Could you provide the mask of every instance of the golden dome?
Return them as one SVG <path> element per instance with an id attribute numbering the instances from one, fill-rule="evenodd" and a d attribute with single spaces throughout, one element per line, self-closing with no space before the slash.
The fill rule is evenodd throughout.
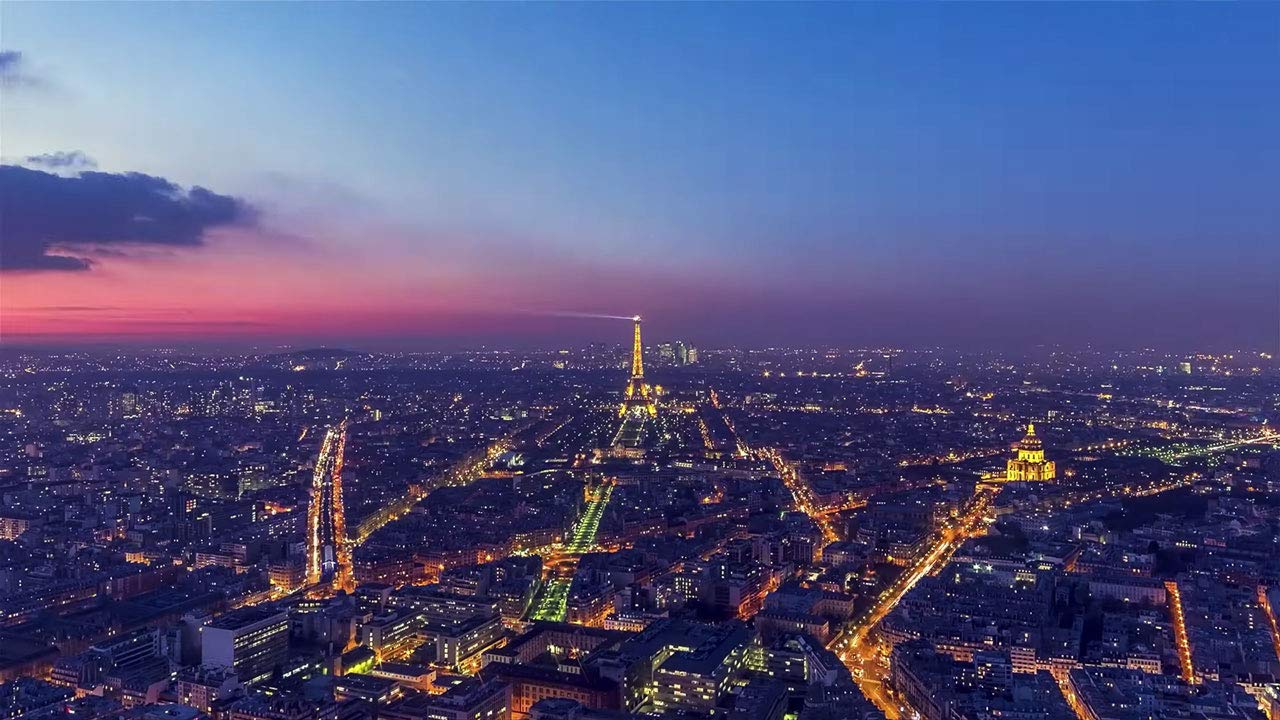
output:
<path id="1" fill-rule="evenodd" d="M 1035 435 L 1034 424 L 1029 423 L 1027 427 L 1027 433 L 1019 443 L 1019 448 L 1024 450 L 1033 449 L 1041 449 L 1043 446 L 1042 440 Z"/>

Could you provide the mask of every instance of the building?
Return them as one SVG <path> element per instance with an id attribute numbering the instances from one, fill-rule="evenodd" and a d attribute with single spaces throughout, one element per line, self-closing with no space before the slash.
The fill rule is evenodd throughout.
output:
<path id="1" fill-rule="evenodd" d="M 695 348 L 682 341 L 675 341 L 657 345 L 659 359 L 667 364 L 683 366 L 697 363 L 698 352 Z"/>
<path id="2" fill-rule="evenodd" d="M 1100 599 L 1110 599 L 1156 606 L 1163 606 L 1167 600 L 1167 592 L 1165 584 L 1161 581 L 1145 577 L 1116 574 L 1105 574 L 1088 577 L 1088 588 L 1091 596 Z"/>
<path id="3" fill-rule="evenodd" d="M 824 642 L 830 639 L 832 632 L 830 621 L 822 616 L 806 613 L 772 609 L 766 609 L 755 615 L 755 623 L 761 634 L 771 638 L 781 634 L 809 634 Z"/>
<path id="4" fill-rule="evenodd" d="M 484 677 L 498 679 L 511 686 L 511 712 L 513 717 L 520 718 L 532 712 L 532 706 L 545 699 L 563 699 L 575 702 L 586 708 L 604 710 L 621 707 L 618 682 L 603 677 L 594 659 L 612 652 L 627 637 L 627 633 L 564 623 L 538 622 L 531 629 L 500 648 L 495 648 L 485 653 Z"/>
<path id="5" fill-rule="evenodd" d="M 389 720 L 510 720 L 509 706 L 510 690 L 505 683 L 494 681 L 483 681 L 471 678 L 454 686 L 441 695 L 412 695 L 379 710 L 379 717 Z"/>
<path id="6" fill-rule="evenodd" d="M 233 701 L 223 715 L 229 720 L 313 720 L 317 716 L 315 704 L 298 697 L 250 695 Z"/>
<path id="7" fill-rule="evenodd" d="M 898 644 L 892 651 L 889 684 L 925 720 L 948 720 L 973 717 L 1032 718 L 1038 720 L 1072 720 L 1075 716 L 1050 673 L 1046 671 L 1029 674 L 1013 672 L 1009 654 L 998 651 L 975 652 L 972 661 L 961 661 L 935 649 L 926 641 L 917 640 Z"/>
<path id="8" fill-rule="evenodd" d="M 772 678 L 799 684 L 818 684 L 831 685 L 841 678 L 848 676 L 848 672 L 838 656 L 814 636 L 799 634 L 783 635 L 760 649 L 764 671 Z"/>
<path id="9" fill-rule="evenodd" d="M 566 623 L 537 622 L 531 629 L 501 647 L 491 649 L 485 653 L 485 663 L 531 663 L 548 654 L 558 657 L 580 658 L 600 650 L 613 647 L 628 637 L 627 633 Z"/>
<path id="10" fill-rule="evenodd" d="M 336 678 L 334 684 L 334 695 L 337 700 L 357 699 L 380 706 L 388 704 L 396 700 L 403 695 L 403 690 L 399 683 L 393 679 L 360 673 L 348 673 Z"/>
<path id="11" fill-rule="evenodd" d="M 1008 460 L 1006 468 L 1006 481 L 1019 481 L 1052 482 L 1056 475 L 1055 462 L 1045 459 L 1042 440 L 1035 434 L 1034 424 L 1027 425 L 1027 433 L 1017 445 L 1016 457 Z"/>
<path id="12" fill-rule="evenodd" d="M 416 613 L 416 641 L 420 645 L 418 651 L 437 666 L 454 670 L 466 668 L 474 670 L 478 668 L 482 654 L 499 643 L 506 635 L 501 616 L 494 602 L 428 590 L 421 592 L 407 590 L 393 597 L 390 602 L 393 607 L 409 609 Z M 386 637 L 394 637 L 396 633 L 390 631 Z M 400 620 L 391 624 L 403 624 L 402 615 Z"/>
<path id="13" fill-rule="evenodd" d="M 683 352 L 677 352 L 677 358 L 682 365 L 689 365 L 698 363 L 698 353 L 697 349 L 691 346 L 687 346 L 680 342 L 679 347 Z"/>
<path id="14" fill-rule="evenodd" d="M 387 610 L 357 625 L 358 642 L 374 651 L 379 658 L 398 657 L 405 655 L 417 645 L 417 633 L 422 620 L 416 611 L 400 608 Z"/>
<path id="15" fill-rule="evenodd" d="M 286 612 L 255 608 L 246 608 L 225 614 L 201 630 L 202 664 L 206 667 L 232 667 L 247 686 L 270 678 L 274 670 L 286 657 L 289 633 L 289 618 Z"/>
<path id="16" fill-rule="evenodd" d="M 538 702 L 531 708 L 529 716 L 530 720 L 637 720 L 639 716 L 617 710 L 600 710 L 586 707 L 573 700 L 558 698 L 550 698 Z"/>
<path id="17" fill-rule="evenodd" d="M 729 720 L 781 720 L 787 707 L 788 689 L 785 683 L 769 679 L 754 678 L 740 690 L 733 709 L 728 715 Z"/>
<path id="18" fill-rule="evenodd" d="M 709 713 L 718 705 L 734 676 L 745 664 L 751 634 L 746 625 L 736 622 L 710 626 L 700 625 L 686 627 L 686 632 L 659 632 L 664 636 L 652 672 L 652 695 L 654 708 L 660 713 L 688 711 L 698 713 Z M 668 631 L 676 629 L 676 625 L 665 625 Z"/>
<path id="19" fill-rule="evenodd" d="M 1210 681 L 1191 684 L 1175 676 L 1149 673 L 1121 668 L 1101 667 L 1086 667 L 1070 670 L 1064 690 L 1076 709 L 1077 717 L 1092 720 L 1139 717 L 1168 718 L 1195 718 L 1261 720 L 1267 716 L 1259 706 L 1259 701 L 1243 685 Z"/>
<path id="20" fill-rule="evenodd" d="M 620 702 L 617 685 L 592 673 L 566 672 L 554 667 L 542 665 L 498 662 L 487 666 L 482 673 L 483 677 L 499 680 L 510 687 L 510 712 L 512 718 L 525 718 L 531 711 L 532 706 L 542 700 L 553 698 L 573 700 L 587 708 L 598 709 L 618 709 Z"/>
<path id="21" fill-rule="evenodd" d="M 274 587 L 290 592 L 302 586 L 306 581 L 305 567 L 301 563 L 292 561 L 283 561 L 270 564 L 268 571 L 269 582 Z"/>
<path id="22" fill-rule="evenodd" d="M 391 679 L 406 687 L 428 691 L 438 675 L 435 671 L 424 665 L 390 662 L 384 662 L 366 672 L 370 675 Z"/>
<path id="23" fill-rule="evenodd" d="M 159 631 L 150 629 L 144 629 L 105 640 L 93 646 L 86 654 L 90 664 L 96 665 L 100 674 L 111 670 L 124 671 L 141 666 L 151 659 L 159 655 L 160 645 Z"/>
<path id="24" fill-rule="evenodd" d="M 214 702 L 231 698 L 243 690 L 234 671 L 228 668 L 207 668 L 196 666 L 184 670 L 177 676 L 176 689 L 179 703 L 209 713 Z"/>
<path id="25" fill-rule="evenodd" d="M 17 538 L 27 531 L 32 526 L 32 520 L 27 517 L 13 513 L 7 513 L 0 517 L 0 539 L 7 540 L 12 540 Z"/>

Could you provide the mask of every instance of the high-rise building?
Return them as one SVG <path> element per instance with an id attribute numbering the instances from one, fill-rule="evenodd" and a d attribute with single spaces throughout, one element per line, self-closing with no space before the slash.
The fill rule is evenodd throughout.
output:
<path id="1" fill-rule="evenodd" d="M 289 620 L 287 612 L 255 608 L 246 608 L 225 614 L 201 629 L 202 664 L 206 667 L 233 668 L 242 682 L 250 685 L 270 678 L 274 670 L 286 657 L 289 632 Z"/>
<path id="2" fill-rule="evenodd" d="M 682 366 L 696 363 L 698 354 L 696 349 L 683 341 L 671 341 L 673 342 L 662 343 L 657 346 L 658 360 L 663 364 Z"/>
<path id="3" fill-rule="evenodd" d="M 697 350 L 683 341 L 676 341 L 670 344 L 672 349 L 671 356 L 671 362 L 676 365 L 681 366 L 692 364 L 697 361 Z"/>

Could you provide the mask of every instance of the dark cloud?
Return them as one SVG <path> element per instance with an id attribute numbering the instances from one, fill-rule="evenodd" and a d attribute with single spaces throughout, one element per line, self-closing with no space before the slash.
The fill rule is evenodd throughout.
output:
<path id="1" fill-rule="evenodd" d="M 60 151 L 25 157 L 26 164 L 62 170 L 69 169 L 79 170 L 97 168 L 97 162 L 80 150 Z"/>
<path id="2" fill-rule="evenodd" d="M 34 84 L 34 78 L 25 71 L 22 52 L 13 50 L 0 50 L 0 87 L 12 88 L 17 86 Z"/>
<path id="3" fill-rule="evenodd" d="M 199 186 L 186 190 L 165 179 L 138 173 L 83 172 L 70 177 L 17 166 L 0 165 L 0 271 L 26 270 L 80 271 L 89 269 L 93 261 L 88 257 L 112 245 L 191 247 L 202 245 L 206 231 L 213 227 L 252 223 L 256 217 L 252 208 L 237 198 L 217 194 Z"/>

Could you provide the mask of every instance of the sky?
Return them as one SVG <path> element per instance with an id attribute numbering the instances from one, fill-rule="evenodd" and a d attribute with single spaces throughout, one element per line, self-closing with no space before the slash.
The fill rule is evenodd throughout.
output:
<path id="1" fill-rule="evenodd" d="M 1276 350 L 1280 332 L 1280 4 L 336 3 L 2 3 L 0 12 L 0 336 L 3 344 L 326 344 L 376 349 L 560 344 L 628 338 L 625 325 L 572 314 L 644 315 L 648 336 L 709 346 L 893 346 L 1021 350 L 1045 345 Z"/>

